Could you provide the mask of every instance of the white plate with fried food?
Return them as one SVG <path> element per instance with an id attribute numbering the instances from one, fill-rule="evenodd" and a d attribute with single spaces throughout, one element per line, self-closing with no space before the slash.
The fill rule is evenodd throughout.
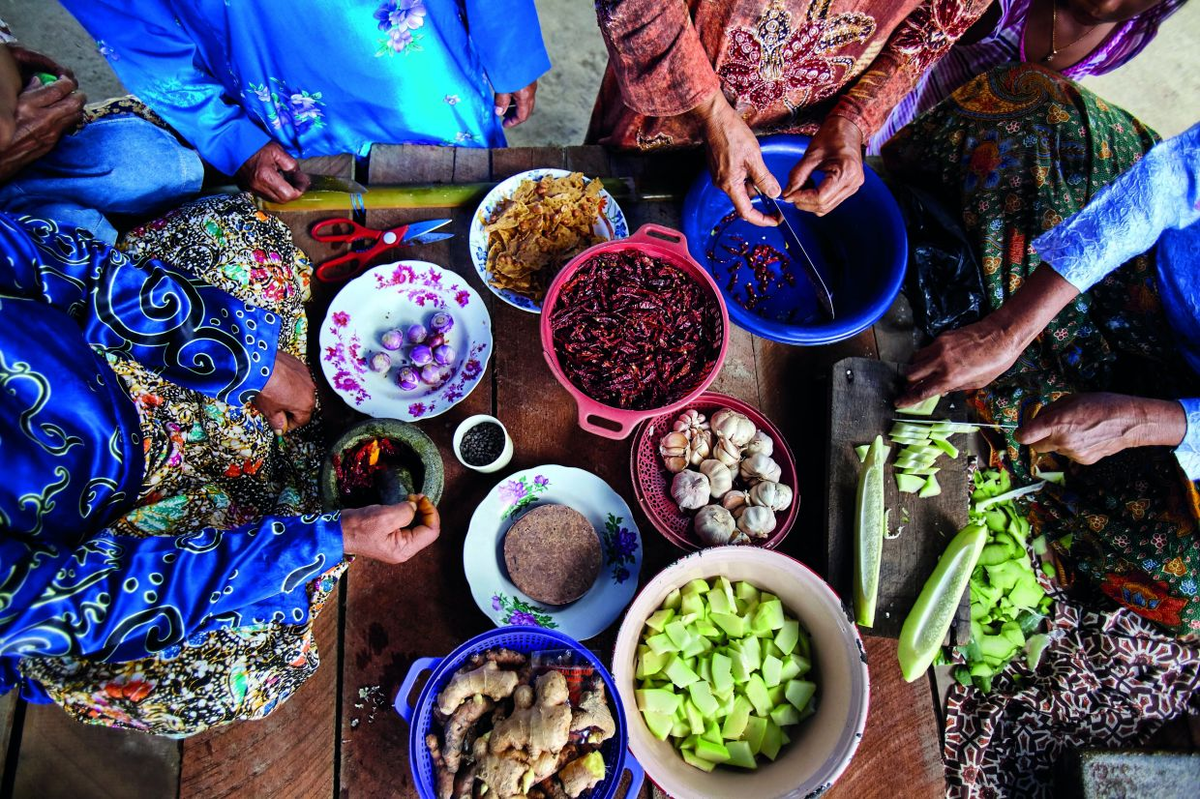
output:
<path id="1" fill-rule="evenodd" d="M 540 313 L 546 288 L 571 258 L 594 244 L 628 236 L 628 226 L 621 209 L 599 181 L 569 170 L 546 168 L 526 171 L 506 179 L 488 193 L 473 217 L 469 237 L 469 245 L 474 266 L 481 278 L 495 294 L 510 305 L 534 313 Z"/>

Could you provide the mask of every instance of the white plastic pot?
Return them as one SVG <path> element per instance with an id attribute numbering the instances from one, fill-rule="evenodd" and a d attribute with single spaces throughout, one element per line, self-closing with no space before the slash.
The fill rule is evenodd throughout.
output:
<path id="1" fill-rule="evenodd" d="M 650 778 L 675 799 L 768 799 L 772 797 L 803 797 L 826 790 L 846 769 L 861 740 L 869 706 L 869 675 L 861 640 L 840 599 L 822 579 L 800 562 L 778 552 L 752 547 L 729 546 L 701 550 L 676 562 L 656 576 L 633 601 L 618 633 L 613 659 L 613 675 L 628 722 L 630 748 Z M 731 581 L 745 580 L 780 597 L 785 607 L 811 635 L 814 657 L 814 680 L 818 682 L 817 711 L 797 728 L 787 730 L 792 739 L 773 762 L 763 762 L 755 772 L 723 766 L 708 774 L 687 764 L 669 742 L 656 740 L 646 725 L 635 703 L 635 652 L 646 620 L 673 590 L 694 579 L 711 579 L 722 575 Z"/>

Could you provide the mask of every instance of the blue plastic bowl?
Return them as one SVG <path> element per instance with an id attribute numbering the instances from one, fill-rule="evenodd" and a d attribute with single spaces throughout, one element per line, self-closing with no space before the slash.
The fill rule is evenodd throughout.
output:
<path id="1" fill-rule="evenodd" d="M 410 724 L 409 761 L 415 784 L 422 799 L 436 799 L 433 764 L 424 739 L 430 728 L 434 700 L 448 683 L 452 675 L 473 654 L 502 646 L 523 653 L 545 650 L 569 649 L 586 658 L 603 680 L 616 727 L 616 734 L 602 745 L 601 751 L 606 767 L 606 779 L 584 795 L 583 799 L 613 799 L 625 770 L 630 771 L 632 779 L 627 796 L 637 796 L 644 779 L 643 769 L 628 751 L 628 737 L 626 717 L 613 680 L 605 666 L 588 650 L 572 638 L 556 631 L 533 627 L 509 626 L 488 631 L 470 639 L 445 658 L 420 658 L 414 662 L 404 680 L 394 701 L 395 711 Z M 414 705 L 408 705 L 408 697 L 419 676 L 426 671 L 433 671 Z"/>
<path id="2" fill-rule="evenodd" d="M 800 211 L 785 202 L 780 205 L 832 292 L 836 319 L 829 321 L 819 309 L 813 289 L 800 268 L 789 266 L 790 279 L 776 266 L 771 269 L 772 286 L 750 310 L 744 283 L 754 279 L 743 259 L 730 253 L 726 248 L 738 249 L 741 240 L 749 246 L 765 243 L 780 253 L 784 252 L 783 236 L 777 228 L 759 228 L 737 218 L 728 196 L 714 184 L 707 171 L 694 182 L 683 206 L 683 229 L 693 258 L 710 271 L 725 297 L 732 322 L 760 337 L 788 344 L 823 345 L 850 338 L 874 324 L 892 304 L 901 288 L 907 263 L 907 237 L 900 210 L 887 187 L 868 166 L 863 187 L 824 218 Z M 783 135 L 762 139 L 761 147 L 765 163 L 783 187 L 804 152 L 810 137 Z M 743 263 L 737 274 L 731 274 L 733 265 Z"/>

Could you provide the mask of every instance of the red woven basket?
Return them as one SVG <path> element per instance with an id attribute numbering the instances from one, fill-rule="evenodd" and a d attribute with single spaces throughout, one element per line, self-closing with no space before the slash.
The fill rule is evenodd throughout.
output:
<path id="1" fill-rule="evenodd" d="M 777 521 L 777 526 L 768 539 L 754 546 L 773 550 L 784 540 L 794 523 L 801 499 L 794 458 L 790 448 L 778 429 L 754 407 L 732 397 L 714 392 L 707 392 L 680 408 L 645 421 L 638 428 L 631 454 L 631 478 L 637 501 L 653 526 L 672 543 L 686 550 L 697 550 L 704 547 L 692 532 L 692 515 L 679 509 L 669 493 L 673 476 L 664 466 L 658 451 L 658 443 L 683 411 L 693 409 L 709 418 L 720 408 L 729 408 L 743 414 L 772 438 L 775 446 L 772 457 L 781 467 L 780 481 L 793 489 L 793 502 Z"/>

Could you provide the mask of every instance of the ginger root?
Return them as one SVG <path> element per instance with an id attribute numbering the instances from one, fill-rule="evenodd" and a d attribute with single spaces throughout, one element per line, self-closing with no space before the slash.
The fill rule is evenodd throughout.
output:
<path id="1" fill-rule="evenodd" d="M 572 710 L 571 734 L 584 734 L 589 743 L 599 744 L 611 738 L 616 732 L 615 724 L 606 698 L 604 684 L 601 679 L 594 679 L 590 688 L 584 692 L 578 705 Z M 591 731 L 598 733 L 598 737 L 592 740 Z"/>
<path id="2" fill-rule="evenodd" d="M 513 694 L 514 711 L 498 723 L 489 736 L 488 753 L 481 763 L 478 775 L 500 799 L 526 795 L 532 786 L 553 774 L 558 765 L 558 754 L 569 741 L 571 716 L 568 686 L 562 673 L 552 671 L 540 676 L 536 683 L 536 691 L 528 685 L 519 686 Z"/>
<path id="3" fill-rule="evenodd" d="M 435 788 L 438 799 L 452 799 L 454 790 L 454 774 L 447 769 L 439 744 L 438 737 L 430 732 L 426 737 L 426 744 L 429 750 L 435 773 Z"/>
<path id="4" fill-rule="evenodd" d="M 445 726 L 442 756 L 446 767 L 450 772 L 455 774 L 459 771 L 462 757 L 464 753 L 464 743 L 467 735 L 475 723 L 493 708 L 493 701 L 481 695 L 476 695 L 460 705 L 450 717 Z"/>
<path id="5" fill-rule="evenodd" d="M 545 752 L 557 753 L 567 744 L 570 732 L 571 712 L 568 702 L 569 692 L 565 678 L 560 672 L 552 671 L 539 676 L 536 683 L 536 704 L 534 700 L 534 690 L 528 686 L 522 686 L 513 693 L 514 709 L 511 715 L 496 725 L 489 748 L 494 754 L 501 754 L 508 750 L 518 750 L 524 752 L 527 759 L 532 761 Z"/>
<path id="6" fill-rule="evenodd" d="M 476 695 L 482 695 L 494 700 L 504 699 L 513 694 L 519 679 L 516 672 L 501 669 L 494 660 L 489 660 L 480 667 L 468 672 L 455 675 L 438 698 L 438 710 L 448 717 L 466 700 Z"/>
<path id="7" fill-rule="evenodd" d="M 602 756 L 598 751 L 594 751 L 569 763 L 558 772 L 558 778 L 562 784 L 563 791 L 573 799 L 594 787 L 604 780 L 606 771 L 605 764 Z"/>

